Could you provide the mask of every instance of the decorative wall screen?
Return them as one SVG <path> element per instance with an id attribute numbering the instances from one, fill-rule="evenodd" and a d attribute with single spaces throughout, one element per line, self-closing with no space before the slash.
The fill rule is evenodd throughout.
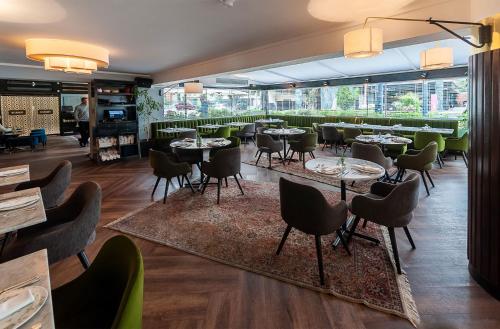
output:
<path id="1" fill-rule="evenodd" d="M 2 124 L 7 127 L 14 128 L 18 128 L 22 129 L 22 134 L 26 135 L 30 133 L 31 129 L 45 128 L 47 134 L 59 134 L 60 130 L 59 113 L 59 98 L 56 96 L 1 96 L 0 101 L 2 120 Z"/>

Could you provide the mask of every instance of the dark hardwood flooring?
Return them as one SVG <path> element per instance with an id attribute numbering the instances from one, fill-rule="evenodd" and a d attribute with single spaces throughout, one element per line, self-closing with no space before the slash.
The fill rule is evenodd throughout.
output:
<path id="1" fill-rule="evenodd" d="M 144 255 L 145 275 L 143 322 L 144 328 L 388 328 L 412 328 L 408 321 L 329 296 L 211 261 L 143 240 L 134 238 Z M 492 298 L 472 280 L 467 271 L 466 239 L 467 187 L 466 170 L 462 161 L 449 157 L 444 168 L 431 170 L 436 186 L 427 198 L 422 186 L 420 203 L 410 227 L 418 249 L 412 251 L 402 230 L 397 235 L 402 265 L 407 272 L 422 321 L 421 328 L 500 328 L 500 302 Z M 87 158 L 88 149 L 79 148 L 77 140 L 72 137 L 51 136 L 46 150 L 0 155 L 0 166 L 30 163 L 33 178 L 46 175 L 61 158 L 73 161 L 73 182 L 70 190 L 82 182 L 94 179 L 103 189 L 102 215 L 95 243 L 86 250 L 92 260 L 104 242 L 116 233 L 101 226 L 151 203 L 150 196 L 155 180 L 147 160 L 137 158 L 107 165 L 97 165 Z M 70 280 L 83 272 L 76 256 L 51 266 L 51 280 L 54 288 Z M 281 174 L 243 164 L 243 174 L 246 179 L 277 182 Z M 255 152 L 254 145 L 242 145 L 243 157 L 252 157 Z M 327 185 L 304 180 L 313 185 L 329 189 Z M 155 198 L 160 199 L 164 185 L 163 181 Z"/>

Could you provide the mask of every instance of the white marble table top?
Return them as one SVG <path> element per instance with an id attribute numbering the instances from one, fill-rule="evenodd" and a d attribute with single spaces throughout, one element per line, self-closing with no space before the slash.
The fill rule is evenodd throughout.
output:
<path id="1" fill-rule="evenodd" d="M 304 134 L 306 131 L 302 129 L 290 128 L 292 129 L 284 128 L 270 128 L 263 131 L 264 134 L 275 135 L 284 136 L 295 135 Z"/>
<path id="2" fill-rule="evenodd" d="M 306 169 L 323 175 L 345 181 L 362 181 L 378 179 L 385 174 L 385 169 L 381 166 L 373 162 L 359 159 L 349 158 L 344 158 L 344 170 L 341 170 L 341 157 L 331 157 L 327 158 L 322 158 L 312 159 L 306 162 L 305 165 Z M 355 167 L 358 166 L 368 166 L 379 171 L 374 173 L 361 171 Z M 327 174 L 321 172 L 320 168 L 335 168 L 339 167 L 338 173 Z"/>
<path id="3" fill-rule="evenodd" d="M 47 300 L 40 310 L 26 323 L 20 328 L 33 328 L 50 329 L 55 328 L 52 303 L 47 250 L 44 249 L 10 261 L 0 264 L 0 286 L 0 290 L 11 286 L 22 281 L 29 279 L 35 276 L 39 276 L 40 280 L 32 285 L 44 287 L 47 290 L 48 294 Z"/>
<path id="4" fill-rule="evenodd" d="M 170 144 L 171 147 L 184 149 L 197 150 L 210 149 L 214 148 L 218 148 L 230 145 L 231 141 L 227 139 L 221 138 L 203 138 L 201 146 L 197 144 L 195 139 L 189 139 L 174 141 Z"/>
<path id="5" fill-rule="evenodd" d="M 22 182 L 29 181 L 30 179 L 29 165 L 18 165 L 20 166 L 16 166 L 0 168 L 0 186 L 4 186 L 14 184 L 18 184 Z M 6 176 L 2 174 L 12 170 L 19 170 L 25 171 L 21 173 L 14 175 L 10 175 Z"/>
<path id="6" fill-rule="evenodd" d="M 217 129 L 223 127 L 225 127 L 225 125 L 219 124 L 207 124 L 203 125 L 197 126 L 197 128 L 206 129 Z"/>
<path id="7" fill-rule="evenodd" d="M 281 119 L 260 119 L 255 121 L 255 122 L 258 123 L 270 124 L 277 123 L 282 123 L 285 121 Z"/>
<path id="8" fill-rule="evenodd" d="M 0 211 L 0 234 L 11 232 L 23 228 L 44 222 L 46 221 L 46 216 L 41 193 L 39 187 L 18 191 L 2 194 L 0 196 L 0 201 L 23 196 L 29 196 L 37 194 L 39 196 L 39 200 L 33 204 L 22 208 L 5 211 Z"/>
<path id="9" fill-rule="evenodd" d="M 413 132 L 422 131 L 435 132 L 447 135 L 453 134 L 454 129 L 443 128 L 421 127 L 412 127 L 399 125 L 387 126 L 383 125 L 365 124 L 359 124 L 339 122 L 337 123 L 325 123 L 318 125 L 321 127 L 327 126 L 331 126 L 339 128 L 347 128 L 368 129 L 373 130 L 392 131 Z"/>
<path id="10" fill-rule="evenodd" d="M 191 131 L 195 131 L 197 130 L 193 128 L 177 127 L 169 127 L 171 128 L 159 129 L 158 130 L 159 132 L 168 133 L 178 133 Z"/>
<path id="11" fill-rule="evenodd" d="M 372 143 L 386 145 L 400 145 L 411 144 L 412 140 L 408 138 L 397 136 L 392 135 L 388 134 L 383 134 L 385 135 L 360 135 L 355 138 L 358 141 L 364 143 Z"/>

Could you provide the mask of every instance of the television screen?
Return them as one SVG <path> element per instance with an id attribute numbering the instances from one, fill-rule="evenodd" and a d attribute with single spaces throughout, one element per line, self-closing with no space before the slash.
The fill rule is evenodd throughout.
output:
<path id="1" fill-rule="evenodd" d="M 123 120 L 126 118 L 126 115 L 124 110 L 118 109 L 111 109 L 105 111 L 105 119 L 110 121 Z"/>

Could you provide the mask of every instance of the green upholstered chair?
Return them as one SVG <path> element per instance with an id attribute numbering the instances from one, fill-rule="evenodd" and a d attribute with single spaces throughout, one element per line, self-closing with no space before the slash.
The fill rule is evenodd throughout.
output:
<path id="1" fill-rule="evenodd" d="M 223 126 L 225 127 L 220 127 L 212 134 L 208 137 L 215 138 L 229 138 L 231 135 L 231 128 L 228 126 Z"/>
<path id="2" fill-rule="evenodd" d="M 290 149 L 292 153 L 288 160 L 289 160 L 289 165 L 296 151 L 299 155 L 299 160 L 302 160 L 303 168 L 305 168 L 305 153 L 309 153 L 312 158 L 315 158 L 313 151 L 316 149 L 316 145 L 318 137 L 317 133 L 308 133 L 301 135 L 300 140 L 290 142 Z"/>
<path id="3" fill-rule="evenodd" d="M 427 146 L 420 150 L 408 150 L 408 154 L 400 155 L 397 160 L 396 164 L 398 168 L 398 172 L 396 176 L 396 181 L 401 181 L 402 178 L 407 169 L 419 171 L 425 186 L 428 195 L 430 195 L 429 189 L 426 180 L 425 176 L 426 174 L 433 188 L 435 186 L 433 181 L 429 173 L 436 158 L 438 145 L 435 141 L 431 141 Z"/>
<path id="4" fill-rule="evenodd" d="M 414 136 L 414 150 L 420 150 L 426 147 L 432 141 L 436 142 L 437 146 L 437 152 L 436 159 L 441 169 L 444 163 L 442 159 L 441 154 L 445 149 L 445 141 L 441 134 L 439 133 L 424 131 L 417 131 Z"/>
<path id="5" fill-rule="evenodd" d="M 347 148 L 348 145 L 350 147 L 352 143 L 356 141 L 356 139 L 355 138 L 360 135 L 362 135 L 362 131 L 360 129 L 354 128 L 344 128 L 343 131 L 343 140 Z"/>
<path id="6" fill-rule="evenodd" d="M 465 163 L 468 168 L 468 161 L 467 157 L 468 147 L 468 134 L 467 132 L 460 138 L 454 138 L 452 137 L 446 138 L 445 143 L 445 148 L 446 152 L 450 152 L 455 154 L 455 160 L 458 153 L 462 156 Z"/>
<path id="7" fill-rule="evenodd" d="M 143 260 L 139 248 L 127 237 L 120 235 L 109 239 L 103 246 L 88 270 L 72 281 L 52 291 L 52 299 L 55 324 L 55 328 L 94 328 L 137 329 L 142 327 L 143 284 L 144 280 L 144 273 Z"/>
<path id="8" fill-rule="evenodd" d="M 185 178 L 192 191 L 194 194 L 194 190 L 188 178 L 187 174 L 191 173 L 191 166 L 186 162 L 176 162 L 172 156 L 170 156 L 163 152 L 150 149 L 149 154 L 150 165 L 153 169 L 154 174 L 157 178 L 151 197 L 153 198 L 155 192 L 161 179 L 164 178 L 167 180 L 164 193 L 163 203 L 165 203 L 168 192 L 169 185 L 172 178 L 177 177 L 178 182 L 180 187 L 183 185 L 179 177 L 182 176 L 184 181 Z"/>

